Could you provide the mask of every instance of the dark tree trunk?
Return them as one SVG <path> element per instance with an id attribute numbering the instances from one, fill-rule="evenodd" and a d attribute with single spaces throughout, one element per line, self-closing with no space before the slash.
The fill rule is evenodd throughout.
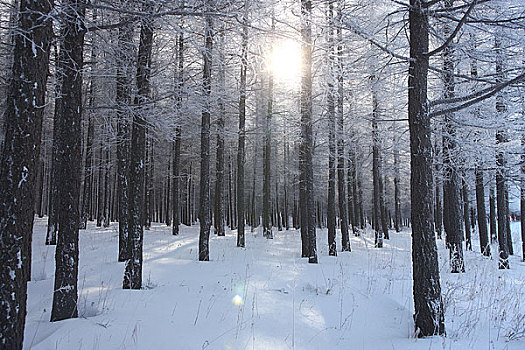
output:
<path id="1" fill-rule="evenodd" d="M 153 181 L 153 154 L 152 156 L 153 151 L 152 140 L 148 136 L 148 130 L 146 130 L 145 143 L 145 159 L 144 188 L 144 206 L 143 221 L 144 229 L 149 230 L 151 226 L 152 219 L 154 214 L 154 207 L 153 202 L 154 198 Z"/>
<path id="2" fill-rule="evenodd" d="M 237 242 L 237 247 L 245 247 L 245 172 L 244 168 L 245 162 L 245 149 L 246 129 L 245 125 L 246 121 L 246 82 L 248 46 L 248 27 L 247 10 L 245 7 L 245 12 L 243 20 L 243 25 L 241 51 L 240 87 L 239 110 L 239 128 L 238 141 L 237 164 Z"/>
<path id="3" fill-rule="evenodd" d="M 104 187 L 104 175 L 103 177 L 105 167 L 103 153 L 105 147 L 104 144 L 102 135 L 100 135 L 99 152 L 98 174 L 97 189 L 97 201 L 96 226 L 101 228 L 103 221 L 103 207 L 104 203 L 103 201 L 104 195 L 103 191 Z M 103 131 L 101 134 L 103 134 L 104 130 Z"/>
<path id="4" fill-rule="evenodd" d="M 465 272 L 462 243 L 463 237 L 461 198 L 461 180 L 457 164 L 458 159 L 454 156 L 457 149 L 456 144 L 456 127 L 453 123 L 453 114 L 449 113 L 444 116 L 443 151 L 443 160 L 444 182 L 443 186 L 444 212 L 444 225 L 446 236 L 447 245 L 450 251 L 450 261 L 451 273 Z M 444 99 L 453 98 L 455 94 L 454 67 L 454 48 L 449 44 L 443 51 L 443 61 Z M 443 32 L 445 38 L 450 36 L 452 31 L 449 23 L 445 23 Z M 445 7 L 450 9 L 453 5 L 453 0 L 445 0 Z"/>
<path id="5" fill-rule="evenodd" d="M 203 65 L 203 79 L 202 83 L 203 87 L 204 103 L 204 107 L 202 112 L 201 131 L 200 189 L 199 212 L 200 231 L 199 240 L 199 261 L 209 261 L 209 245 L 210 223 L 210 214 L 209 216 L 210 202 L 209 190 L 210 184 L 209 174 L 210 158 L 210 115 L 211 107 L 210 103 L 211 87 L 212 49 L 213 42 L 212 35 L 212 20 L 211 16 L 205 16 L 205 23 Z M 206 0 L 207 7 L 209 7 L 211 0 Z"/>
<path id="6" fill-rule="evenodd" d="M 424 6 L 426 2 L 419 0 L 410 0 L 409 20 L 410 40 L 410 56 L 408 88 L 408 108 L 410 139 L 411 163 L 411 197 L 413 292 L 415 308 L 414 319 L 417 337 L 437 335 L 445 333 L 443 304 L 441 294 L 438 259 L 433 224 L 433 193 L 431 127 L 427 101 L 427 81 L 429 60 L 426 54 L 429 49 L 429 44 L 428 34 L 429 30 L 428 13 Z"/>
<path id="7" fill-rule="evenodd" d="M 375 234 L 375 247 L 382 248 L 383 244 L 384 233 L 382 229 L 382 210 L 381 206 L 382 186 L 381 182 L 379 145 L 380 141 L 377 121 L 379 112 L 378 109 L 377 93 L 375 84 L 377 84 L 376 77 L 372 76 L 371 79 L 373 85 L 372 89 L 373 107 L 372 132 L 372 140 L 373 144 L 372 148 L 373 158 L 372 170 L 373 180 L 373 227 Z"/>
<path id="8" fill-rule="evenodd" d="M 497 207 L 497 225 L 499 249 L 499 269 L 506 269 L 510 268 L 508 258 L 509 252 L 507 222 L 508 213 L 506 199 L 506 191 L 505 168 L 506 164 L 503 150 L 499 149 L 496 155 L 496 185 Z M 496 34 L 495 41 L 496 63 L 496 69 L 497 81 L 500 82 L 503 80 L 503 56 L 500 37 Z M 501 116 L 506 112 L 506 106 L 502 94 L 496 95 L 496 113 Z M 504 131 L 498 130 L 496 133 L 496 143 L 501 145 L 507 141 Z"/>
<path id="9" fill-rule="evenodd" d="M 109 209 L 110 201 L 110 182 L 111 162 L 110 153 L 109 149 L 106 149 L 105 156 L 104 182 L 105 186 L 104 187 L 104 205 L 103 209 L 104 213 L 103 227 L 109 227 L 110 221 L 110 207 Z"/>
<path id="10" fill-rule="evenodd" d="M 176 108 L 178 115 L 178 124 L 175 129 L 175 136 L 173 154 L 173 180 L 172 203 L 172 212 L 173 222 L 172 235 L 178 235 L 181 221 L 180 214 L 180 206 L 181 191 L 180 187 L 181 147 L 181 128 L 180 124 L 182 121 L 182 101 L 184 86 L 184 37 L 182 31 L 177 38 L 177 49 L 176 53 L 177 67 L 177 78 L 176 85 L 177 89 L 176 104 Z"/>
<path id="11" fill-rule="evenodd" d="M 463 208 L 463 213 L 465 230 L 466 248 L 464 249 L 472 251 L 471 229 L 470 224 L 470 206 L 468 194 L 468 190 L 467 185 L 465 179 L 463 179 L 462 182 L 462 186 Z"/>
<path id="12" fill-rule="evenodd" d="M 329 69 L 327 91 L 327 103 L 329 154 L 328 165 L 328 186 L 327 209 L 327 219 L 328 239 L 329 255 L 336 256 L 337 252 L 335 239 L 336 237 L 336 202 L 335 198 L 336 194 L 336 144 L 335 135 L 336 131 L 335 100 L 335 88 L 334 84 L 335 76 L 334 48 L 333 27 L 333 2 L 329 0 L 328 19 L 329 30 L 328 39 L 328 53 Z M 342 248 L 348 245 L 348 236 L 342 235 Z"/>
<path id="13" fill-rule="evenodd" d="M 41 137 L 48 71 L 50 47 L 53 34 L 52 29 L 52 18 L 48 16 L 53 6 L 53 1 L 35 1 L 19 0 L 17 29 L 14 33 L 14 44 L 12 72 L 5 113 L 5 137 L 2 149 L 0 172 L 0 232 L 0 348 L 22 350 L 26 310 L 28 270 L 24 265 L 30 262 L 30 258 L 25 256 L 29 251 L 33 226 L 34 210 L 35 177 Z"/>
<path id="14" fill-rule="evenodd" d="M 489 190 L 489 213 L 490 235 L 490 241 L 491 243 L 495 241 L 497 241 L 497 230 L 496 209 L 496 203 L 494 189 L 494 185 L 491 180 L 491 182 Z"/>
<path id="15" fill-rule="evenodd" d="M 129 209 L 128 205 L 129 201 L 129 195 L 128 191 L 129 181 L 129 176 L 130 148 L 129 144 L 130 134 L 130 118 L 129 107 L 132 101 L 131 98 L 133 79 L 133 63 L 135 51 L 133 43 L 134 29 L 134 24 L 131 22 L 119 28 L 118 35 L 118 45 L 119 49 L 118 54 L 117 79 L 116 90 L 117 118 L 117 155 L 118 199 L 119 242 L 118 261 L 123 262 L 130 258 L 131 254 L 130 247 L 128 246 L 129 228 Z M 129 16 L 121 16 L 121 21 L 130 20 Z"/>
<path id="16" fill-rule="evenodd" d="M 304 206 L 304 215 L 305 220 L 301 222 L 301 226 L 305 225 L 308 244 L 308 251 L 309 263 L 317 263 L 316 232 L 315 222 L 316 220 L 316 214 L 314 198 L 313 169 L 313 131 L 312 108 L 312 27 L 311 23 L 312 9 L 312 5 L 311 0 L 301 0 L 301 29 L 303 68 L 301 80 L 301 96 L 300 100 L 301 124 L 301 137 L 303 158 L 302 176 L 304 191 L 302 206 Z"/>
<path id="17" fill-rule="evenodd" d="M 509 255 L 514 255 L 514 253 L 512 241 L 512 234 L 510 224 L 510 218 L 509 197 L 508 188 L 506 185 L 505 190 L 505 222 L 506 228 L 505 226 L 506 233 L 508 252 L 509 250 Z"/>
<path id="18" fill-rule="evenodd" d="M 63 8 L 62 47 L 60 53 L 60 66 L 63 68 L 58 71 L 61 83 L 60 116 L 56 131 L 57 143 L 57 185 L 57 210 L 60 214 L 58 218 L 58 237 L 55 255 L 55 277 L 51 321 L 57 321 L 78 316 L 77 304 L 78 256 L 79 212 L 81 151 L 80 146 L 81 133 L 82 87 L 83 46 L 85 31 L 84 25 L 85 4 L 84 0 L 70 0 L 62 3 Z"/>
<path id="19" fill-rule="evenodd" d="M 129 185 L 128 190 L 129 200 L 128 205 L 129 215 L 128 219 L 129 227 L 128 241 L 127 245 L 131 253 L 126 262 L 123 284 L 123 289 L 142 289 L 142 281 L 144 206 L 145 165 L 146 161 L 145 155 L 146 145 L 146 126 L 145 115 L 148 109 L 147 104 L 150 94 L 150 78 L 153 37 L 153 24 L 150 16 L 146 15 L 141 18 L 141 24 L 137 63 L 136 81 L 137 87 L 137 95 L 134 102 L 136 110 L 133 116 L 131 135 L 129 171 Z M 152 13 L 152 5 L 146 4 L 142 10 L 146 13 Z"/>
<path id="20" fill-rule="evenodd" d="M 343 70 L 343 57 L 342 16 L 342 5 L 340 1 L 337 16 L 337 66 L 337 117 L 335 134 L 337 139 L 337 174 L 338 196 L 338 201 L 340 220 L 341 234 L 343 243 L 342 246 L 342 251 L 351 251 L 348 224 L 348 208 L 346 199 L 345 176 L 345 158 L 344 131 L 343 122 L 344 116 L 343 111 L 344 99 Z"/>
<path id="21" fill-rule="evenodd" d="M 442 196 L 443 192 L 442 181 L 443 176 L 441 163 L 443 159 L 438 159 L 442 153 L 442 140 L 443 138 L 441 129 L 437 134 L 435 142 L 435 153 L 434 157 L 435 161 L 435 191 L 434 189 L 435 200 L 434 217 L 436 234 L 438 239 L 442 239 L 443 227 L 443 209 Z"/>
<path id="22" fill-rule="evenodd" d="M 263 201 L 262 214 L 263 236 L 269 239 L 273 239 L 273 236 L 271 220 L 271 147 L 272 138 L 271 133 L 273 108 L 273 95 L 274 81 L 273 72 L 270 71 L 269 74 L 266 118 L 265 123 L 265 142 L 264 153 L 263 176 Z M 273 18 L 272 19 L 272 29 L 274 25 Z"/>
<path id="23" fill-rule="evenodd" d="M 225 166 L 224 162 L 225 140 L 225 115 L 226 117 L 225 107 L 222 94 L 219 94 L 218 101 L 217 137 L 216 166 L 215 200 L 215 218 L 214 223 L 215 233 L 219 236 L 225 236 L 224 200 L 224 192 Z M 223 29 L 220 33 L 220 55 L 218 65 L 219 84 L 222 91 L 225 92 L 225 56 L 224 52 L 225 48 L 224 37 L 224 33 Z"/>
<path id="24" fill-rule="evenodd" d="M 94 118 L 91 112 L 89 113 L 88 120 L 88 127 L 86 145 L 85 151 L 84 182 L 82 201 L 80 225 L 80 229 L 86 229 L 88 220 L 91 216 L 92 191 L 94 175 L 93 168 L 93 150 L 94 128 Z M 90 90 L 90 98 L 89 103 L 90 107 L 94 106 L 93 85 L 93 77 L 91 77 Z"/>
<path id="25" fill-rule="evenodd" d="M 400 181 L 399 158 L 399 154 L 398 141 L 394 138 L 393 152 L 394 154 L 394 227 L 396 232 L 400 232 L 401 222 L 401 216 L 400 193 Z M 439 231 L 438 237 L 442 236 Z"/>
<path id="26" fill-rule="evenodd" d="M 482 254 L 486 256 L 490 256 L 491 254 L 488 234 L 487 229 L 487 220 L 486 216 L 484 186 L 483 171 L 477 167 L 475 171 L 476 185 L 476 194 L 477 214 L 478 228 L 480 240 L 480 246 Z"/>

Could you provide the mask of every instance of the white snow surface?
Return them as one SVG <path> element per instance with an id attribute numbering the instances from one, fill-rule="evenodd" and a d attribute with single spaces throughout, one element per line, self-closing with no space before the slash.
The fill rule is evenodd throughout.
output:
<path id="1" fill-rule="evenodd" d="M 351 236 L 352 252 L 338 253 L 337 257 L 328 257 L 326 230 L 317 230 L 319 264 L 310 264 L 300 257 L 300 232 L 274 230 L 274 240 L 266 240 L 258 228 L 254 234 L 247 227 L 246 248 L 236 248 L 236 231 L 227 230 L 226 237 L 211 235 L 209 263 L 197 260 L 199 228 L 182 226 L 180 236 L 171 236 L 171 228 L 156 223 L 144 235 L 143 290 L 122 290 L 124 263 L 117 263 L 118 225 L 113 223 L 109 228 L 98 228 L 90 222 L 87 230 L 80 230 L 79 303 L 79 318 L 49 323 L 53 295 L 54 247 L 44 245 L 46 219 L 36 219 L 33 240 L 32 280 L 28 285 L 28 310 L 23 349 L 188 349 L 272 349 L 521 349 L 525 349 L 525 263 L 520 261 L 521 245 L 518 222 L 512 224 L 515 254 L 510 260 L 511 270 L 498 271 L 496 258 L 486 259 L 480 255 L 477 233 L 473 234 L 474 251 L 465 252 L 467 273 L 454 274 L 448 273 L 448 255 L 442 240 L 437 241 L 440 258 L 441 283 L 446 311 L 446 337 L 437 336 L 421 339 L 414 338 L 410 231 L 392 232 L 383 249 L 374 248 L 371 231 L 360 237 Z M 497 245 L 492 244 L 492 251 L 497 253 Z"/>

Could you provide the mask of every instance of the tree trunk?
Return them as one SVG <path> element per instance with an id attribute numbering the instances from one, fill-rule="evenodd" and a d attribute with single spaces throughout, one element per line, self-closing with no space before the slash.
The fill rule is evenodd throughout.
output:
<path id="1" fill-rule="evenodd" d="M 248 45 L 248 29 L 247 8 L 245 8 L 243 23 L 241 50 L 240 88 L 239 109 L 239 129 L 238 142 L 237 165 L 237 247 L 245 247 L 245 173 L 244 169 L 245 161 L 245 149 L 246 129 L 245 125 L 246 121 L 246 84 Z"/>
<path id="2" fill-rule="evenodd" d="M 497 241 L 497 230 L 496 209 L 496 203 L 494 189 L 494 185 L 491 180 L 491 182 L 489 190 L 489 212 L 490 234 L 490 241 L 491 243 L 495 241 Z"/>
<path id="3" fill-rule="evenodd" d="M 129 182 L 129 171 L 128 167 L 129 161 L 130 118 L 129 107 L 132 101 L 131 98 L 133 79 L 133 71 L 134 47 L 133 43 L 134 29 L 134 23 L 130 22 L 120 27 L 118 31 L 118 60 L 116 86 L 117 122 L 117 166 L 118 188 L 118 200 L 119 242 L 118 261 L 123 262 L 130 258 L 131 253 L 128 246 L 129 226 L 128 220 L 129 214 L 129 210 L 128 206 L 129 198 L 128 188 Z M 125 21 L 130 20 L 129 16 L 121 15 L 120 21 Z"/>
<path id="4" fill-rule="evenodd" d="M 398 140 L 394 137 L 393 147 L 394 159 L 394 227 L 396 232 L 400 232 L 401 222 L 401 217 L 400 194 L 400 180 L 399 159 L 399 155 Z M 439 238 L 441 235 L 439 232 Z"/>
<path id="5" fill-rule="evenodd" d="M 338 196 L 338 202 L 340 219 L 341 235 L 343 238 L 342 251 L 351 251 L 348 226 L 348 208 L 346 199 L 345 176 L 345 161 L 344 128 L 343 123 L 344 115 L 343 104 L 344 106 L 343 63 L 343 57 L 342 16 L 342 3 L 340 0 L 337 15 L 337 96 L 337 117 L 335 135 L 337 139 L 337 174 Z"/>
<path id="6" fill-rule="evenodd" d="M 433 206 L 432 194 L 433 190 L 431 128 L 427 102 L 427 81 L 429 60 L 426 54 L 429 50 L 428 43 L 428 36 L 429 26 L 427 10 L 421 6 L 426 4 L 420 0 L 410 0 L 409 20 L 410 42 L 410 56 L 408 88 L 408 108 L 410 139 L 411 163 L 411 197 L 413 292 L 415 308 L 414 319 L 417 337 L 445 334 L 443 306 L 441 295 L 437 249 L 434 235 L 432 206 Z"/>
<path id="7" fill-rule="evenodd" d="M 85 2 L 81 0 L 70 0 L 62 3 L 64 13 L 62 33 L 63 45 L 60 52 L 61 69 L 58 73 L 61 77 L 61 98 L 59 102 L 61 115 L 59 120 L 57 132 L 57 185 L 57 210 L 60 214 L 58 218 L 58 237 L 55 255 L 55 277 L 51 321 L 57 321 L 78 316 L 77 304 L 78 256 L 79 212 L 81 148 L 80 150 L 82 99 L 82 82 L 83 50 L 84 36 L 86 31 L 84 26 Z"/>
<path id="8" fill-rule="evenodd" d="M 136 83 L 137 87 L 137 95 L 134 102 L 136 110 L 133 114 L 131 137 L 129 171 L 129 185 L 128 189 L 129 201 L 128 206 L 129 214 L 128 221 L 129 225 L 128 246 L 131 253 L 126 262 L 123 284 L 123 289 L 142 289 L 142 280 L 144 207 L 145 203 L 144 198 L 145 172 L 146 128 L 145 114 L 148 110 L 147 104 L 150 94 L 150 78 L 153 37 L 153 23 L 148 14 L 141 18 L 141 24 L 137 63 Z M 152 13 L 152 5 L 146 4 L 142 10 L 146 13 Z"/>
<path id="9" fill-rule="evenodd" d="M 327 209 L 327 219 L 328 239 L 329 255 L 336 256 L 337 252 L 335 239 L 336 237 L 336 202 L 335 198 L 336 194 L 336 144 L 335 135 L 336 131 L 335 100 L 335 88 L 334 84 L 335 76 L 334 47 L 333 29 L 334 25 L 333 14 L 333 2 L 329 0 L 328 19 L 329 30 L 328 39 L 328 49 L 327 53 L 328 57 L 327 107 L 328 127 L 328 143 L 329 147 L 328 172 L 328 186 Z M 342 235 L 342 249 L 348 245 L 347 241 L 348 236 Z"/>
<path id="10" fill-rule="evenodd" d="M 210 218 L 209 212 L 210 204 L 209 190 L 210 184 L 209 174 L 210 156 L 210 115 L 211 107 L 210 103 L 211 87 L 212 46 L 213 45 L 212 32 L 212 16 L 205 16 L 205 23 L 203 65 L 203 79 L 202 83 L 203 87 L 204 103 L 204 107 L 202 111 L 201 130 L 200 191 L 199 210 L 200 233 L 199 238 L 199 261 L 209 261 L 209 248 Z M 206 6 L 210 8 L 211 0 L 206 0 Z"/>
<path id="11" fill-rule="evenodd" d="M 468 194 L 468 190 L 467 185 L 464 179 L 462 181 L 463 210 L 464 223 L 465 227 L 466 250 L 472 250 L 471 234 L 470 221 L 470 206 Z"/>
<path id="12" fill-rule="evenodd" d="M 178 235 L 181 221 L 180 214 L 180 202 L 181 194 L 180 183 L 181 137 L 182 107 L 182 101 L 184 86 L 184 37 L 182 32 L 178 35 L 177 42 L 176 56 L 177 64 L 177 76 L 175 84 L 177 88 L 176 105 L 179 120 L 175 130 L 175 136 L 172 162 L 174 167 L 172 168 L 173 174 L 172 209 L 172 217 L 173 222 L 172 233 L 174 235 Z"/>
<path id="13" fill-rule="evenodd" d="M 304 189 L 304 199 L 303 204 L 305 208 L 305 214 L 306 222 L 302 222 L 301 225 L 306 225 L 307 229 L 308 251 L 309 263 L 317 263 L 316 232 L 315 222 L 316 216 L 314 193 L 313 163 L 312 159 L 313 153 L 313 131 L 312 108 L 312 27 L 311 23 L 312 9 L 312 5 L 311 0 L 301 0 L 301 30 L 303 66 L 301 81 L 301 96 L 300 100 L 301 124 L 301 137 L 303 145 L 302 149 L 304 165 L 302 169 L 303 173 Z"/>
<path id="14" fill-rule="evenodd" d="M 225 107 L 222 94 L 219 94 L 218 101 L 217 137 L 216 168 L 215 199 L 215 218 L 214 223 L 215 233 L 219 236 L 225 236 L 224 217 L 224 186 L 225 170 L 224 158 L 225 144 L 225 115 L 226 117 Z M 225 55 L 224 30 L 221 30 L 220 35 L 220 48 L 219 53 L 220 55 L 218 65 L 219 85 L 222 91 L 225 92 Z"/>
<path id="15" fill-rule="evenodd" d="M 444 117 L 443 150 L 444 191 L 443 195 L 444 203 L 444 226 L 446 235 L 447 245 L 450 251 L 450 261 L 451 273 L 465 272 L 462 243 L 463 236 L 461 198 L 461 178 L 456 164 L 458 160 L 455 156 L 456 148 L 456 127 L 453 123 L 453 113 L 448 113 Z M 450 44 L 443 50 L 443 61 L 444 99 L 453 98 L 455 94 L 454 67 L 454 49 Z M 449 37 L 452 31 L 449 23 L 445 23 L 443 32 L 445 38 Z M 453 5 L 453 0 L 445 0 L 445 7 L 450 9 Z"/>
<path id="16" fill-rule="evenodd" d="M 52 29 L 52 18 L 48 16 L 53 6 L 53 1 L 34 1 L 20 0 L 17 29 L 14 33 L 14 44 L 12 72 L 4 115 L 5 135 L 1 158 L 0 179 L 0 239 L 0 301 L 0 348 L 22 350 L 26 310 L 27 282 L 30 278 L 24 265 L 30 262 L 30 258 L 25 256 L 31 250 L 23 248 L 29 247 L 33 228 L 35 181 L 37 161 L 39 153 L 44 109 L 49 61 L 50 46 L 53 34 Z"/>
<path id="17" fill-rule="evenodd" d="M 273 108 L 273 95 L 274 81 L 273 72 L 269 70 L 268 84 L 267 109 L 265 125 L 265 142 L 264 153 L 263 176 L 263 205 L 262 212 L 263 236 L 269 239 L 273 239 L 271 219 L 271 147 L 272 137 L 271 132 Z M 274 20 L 272 16 L 272 31 L 274 27 Z"/>
<path id="18" fill-rule="evenodd" d="M 480 168 L 476 168 L 475 172 L 476 184 L 476 200 L 477 208 L 478 228 L 480 239 L 480 246 L 482 254 L 486 256 L 490 256 L 491 254 L 488 234 L 487 229 L 487 222 L 485 205 L 483 172 Z"/>
<path id="19" fill-rule="evenodd" d="M 499 249 L 499 269 L 506 269 L 510 268 L 508 258 L 509 252 L 507 224 L 507 214 L 508 216 L 506 201 L 506 191 L 505 168 L 506 164 L 504 154 L 501 148 L 497 151 L 496 158 L 496 164 L 497 168 L 496 173 L 497 218 L 497 225 Z M 500 82 L 503 80 L 503 60 L 500 35 L 496 35 L 495 40 L 496 64 L 496 71 L 497 81 Z M 498 94 L 496 97 L 496 111 L 499 116 L 503 115 L 506 111 L 506 107 L 502 95 Z M 498 130 L 496 133 L 496 143 L 501 144 L 506 142 L 506 137 L 504 131 Z"/>
<path id="20" fill-rule="evenodd" d="M 375 234 L 375 247 L 379 248 L 383 248 L 383 238 L 382 221 L 381 198 L 380 200 L 382 190 L 380 168 L 380 162 L 379 145 L 380 141 L 377 121 L 378 117 L 378 106 L 376 86 L 377 82 L 376 77 L 372 76 L 371 79 L 373 85 L 372 88 L 373 108 L 372 131 L 372 140 L 373 144 L 372 148 L 373 158 L 372 166 L 373 184 L 373 227 Z"/>

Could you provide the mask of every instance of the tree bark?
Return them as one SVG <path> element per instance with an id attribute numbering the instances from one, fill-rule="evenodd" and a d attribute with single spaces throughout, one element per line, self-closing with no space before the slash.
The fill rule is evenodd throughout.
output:
<path id="1" fill-rule="evenodd" d="M 211 87 L 212 46 L 213 45 L 212 32 L 212 19 L 209 15 L 205 17 L 204 49 L 203 58 L 203 79 L 202 83 L 204 99 L 204 106 L 202 111 L 201 128 L 200 190 L 199 211 L 200 232 L 199 239 L 199 261 L 209 261 L 209 248 L 210 218 L 209 212 L 210 204 L 209 190 L 210 184 L 209 174 L 210 158 L 210 116 L 211 107 L 210 103 Z M 206 0 L 206 6 L 210 8 L 211 0 Z"/>
<path id="2" fill-rule="evenodd" d="M 413 292 L 415 308 L 414 319 L 417 337 L 437 335 L 445 333 L 443 304 L 441 294 L 438 259 L 433 225 L 432 196 L 433 189 L 431 127 L 427 101 L 427 83 L 429 59 L 427 55 L 429 42 L 428 35 L 429 30 L 428 13 L 424 6 L 427 1 L 417 0 L 410 0 L 409 20 L 410 44 L 410 57 L 408 87 L 408 108 L 410 139 L 411 163 L 411 197 Z"/>
<path id="3" fill-rule="evenodd" d="M 341 234 L 343 241 L 342 251 L 351 251 L 348 224 L 348 208 L 346 199 L 345 176 L 345 159 L 344 128 L 344 103 L 343 58 L 342 15 L 342 3 L 340 0 L 337 15 L 337 97 L 337 117 L 335 134 L 337 141 L 337 175 L 338 197 L 338 201 L 340 220 Z"/>
<path id="4" fill-rule="evenodd" d="M 31 250 L 24 250 L 26 245 L 31 248 L 28 242 L 33 230 L 35 181 L 37 161 L 39 154 L 49 61 L 50 46 L 53 34 L 52 29 L 52 18 L 48 16 L 53 6 L 53 1 L 36 1 L 20 0 L 17 29 L 14 33 L 14 57 L 5 113 L 5 137 L 2 149 L 0 173 L 0 233 L 0 310 L 0 347 L 6 349 L 22 349 L 25 323 L 28 274 L 23 264 L 30 260 L 24 255 Z"/>
<path id="5" fill-rule="evenodd" d="M 328 186 L 327 209 L 327 219 L 328 239 L 329 255 L 336 256 L 337 252 L 335 239 L 336 235 L 336 202 L 335 198 L 336 194 L 336 138 L 335 93 L 334 79 L 335 79 L 334 44 L 333 32 L 334 28 L 333 11 L 333 1 L 328 1 L 328 24 L 329 28 L 328 41 L 328 65 L 327 98 L 328 135 L 329 154 L 328 165 Z M 348 236 L 342 235 L 342 245 L 343 251 L 347 244 Z"/>
<path id="6" fill-rule="evenodd" d="M 301 225 L 306 225 L 307 229 L 308 251 L 309 263 L 317 263 L 316 233 L 315 222 L 316 217 L 314 196 L 313 173 L 313 131 L 312 108 L 312 27 L 311 23 L 312 9 L 312 4 L 311 0 L 301 0 L 301 32 L 303 60 L 303 67 L 301 81 L 301 96 L 300 100 L 301 122 L 301 137 L 303 145 L 302 150 L 304 155 L 303 159 L 304 163 L 303 169 L 304 193 L 304 199 L 303 204 L 305 208 L 305 214 L 306 222 L 302 222 Z"/>
<path id="7" fill-rule="evenodd" d="M 146 124 L 145 115 L 150 94 L 150 83 L 151 61 L 153 38 L 153 23 L 148 14 L 141 18 L 141 23 L 136 75 L 137 95 L 134 102 L 136 110 L 133 114 L 131 137 L 129 171 L 129 184 L 128 191 L 129 199 L 128 206 L 129 214 L 128 221 L 129 225 L 128 246 L 131 253 L 126 262 L 123 284 L 123 289 L 142 289 L 142 278 L 144 215 L 144 204 L 145 167 L 146 161 L 145 155 L 146 145 Z M 144 13 L 152 13 L 152 4 L 145 4 L 143 9 Z"/>
<path id="8" fill-rule="evenodd" d="M 470 223 L 470 206 L 468 194 L 468 188 L 465 179 L 463 179 L 462 182 L 463 209 L 464 224 L 465 228 L 466 250 L 472 250 L 471 230 Z"/>
<path id="9" fill-rule="evenodd" d="M 61 83 L 60 115 L 57 132 L 57 185 L 57 194 L 58 228 L 58 237 L 55 255 L 55 274 L 53 300 L 51 315 L 51 321 L 57 321 L 78 316 L 77 303 L 78 258 L 79 250 L 78 244 L 79 224 L 80 171 L 81 157 L 80 141 L 81 137 L 82 87 L 83 46 L 85 31 L 84 23 L 85 5 L 84 0 L 70 0 L 62 3 L 63 8 L 62 47 L 60 51 L 61 68 L 58 72 Z"/>
<path id="10" fill-rule="evenodd" d="M 505 170 L 506 163 L 503 151 L 501 149 L 497 151 L 496 158 L 496 164 L 497 168 L 496 173 L 497 218 L 497 232 L 499 247 L 499 269 L 506 269 L 510 268 L 508 258 L 509 253 L 507 223 L 507 215 L 508 215 L 505 195 L 506 191 Z M 501 44 L 501 40 L 497 34 L 495 40 L 496 64 L 496 69 L 497 81 L 501 81 L 503 78 L 503 61 Z M 504 114 L 506 110 L 502 95 L 498 94 L 496 98 L 496 112 L 500 115 Z M 501 145 L 501 144 L 506 142 L 506 137 L 504 131 L 498 130 L 496 133 L 496 143 Z"/>
<path id="11" fill-rule="evenodd" d="M 173 222 L 172 233 L 174 235 L 178 235 L 181 221 L 180 212 L 180 202 L 181 194 L 180 181 L 181 139 L 181 127 L 180 123 L 182 122 L 182 100 L 184 88 L 184 37 L 182 32 L 178 35 L 177 42 L 176 56 L 177 64 L 177 77 L 175 82 L 177 91 L 176 102 L 176 108 L 178 115 L 178 123 L 175 128 L 175 135 L 172 164 L 173 162 L 173 180 L 172 203 L 172 218 Z"/>
<path id="12" fill-rule="evenodd" d="M 476 200 L 477 208 L 478 228 L 480 239 L 480 246 L 482 254 L 486 256 L 490 256 L 491 254 L 488 234 L 487 229 L 487 220 L 486 216 L 484 186 L 483 171 L 477 167 L 475 171 L 476 185 Z"/>
<path id="13" fill-rule="evenodd" d="M 246 155 L 245 156 L 246 122 L 246 83 L 248 47 L 248 29 L 247 8 L 245 8 L 243 23 L 241 50 L 240 88 L 239 109 L 239 128 L 238 141 L 237 164 L 237 247 L 245 247 L 245 172 L 244 168 Z"/>

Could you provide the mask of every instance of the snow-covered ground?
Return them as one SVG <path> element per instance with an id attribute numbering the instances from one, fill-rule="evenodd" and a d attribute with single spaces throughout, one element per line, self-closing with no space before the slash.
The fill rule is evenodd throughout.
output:
<path id="1" fill-rule="evenodd" d="M 80 231 L 79 318 L 53 323 L 49 322 L 52 299 L 54 264 L 54 247 L 44 246 L 45 219 L 36 219 L 33 240 L 32 280 L 29 284 L 28 309 L 24 349 L 176 349 L 186 350 L 201 349 L 452 349 L 525 349 L 525 263 L 520 262 L 521 246 L 518 223 L 512 223 L 515 254 L 510 260 L 511 270 L 503 271 L 497 270 L 497 260 L 480 257 L 478 239 L 474 236 L 474 252 L 465 252 L 467 273 L 453 275 L 448 272 L 447 252 L 442 241 L 438 241 L 440 255 L 441 277 L 446 316 L 447 337 L 414 338 L 410 241 L 410 232 L 392 233 L 383 250 L 374 248 L 372 235 L 351 238 L 352 252 L 339 253 L 338 257 L 328 257 L 325 230 L 317 230 L 320 264 L 310 264 L 300 257 L 300 233 L 295 231 L 275 231 L 275 240 L 266 240 L 259 232 L 251 233 L 248 228 L 245 249 L 235 248 L 236 231 L 228 231 L 226 237 L 211 236 L 211 262 L 197 262 L 198 226 L 182 227 L 180 236 L 172 236 L 170 228 L 157 224 L 145 233 L 143 289 L 138 291 L 121 290 L 124 263 L 117 263 L 117 225 L 113 224 L 108 228 L 97 228 L 90 222 L 87 231 Z"/>

